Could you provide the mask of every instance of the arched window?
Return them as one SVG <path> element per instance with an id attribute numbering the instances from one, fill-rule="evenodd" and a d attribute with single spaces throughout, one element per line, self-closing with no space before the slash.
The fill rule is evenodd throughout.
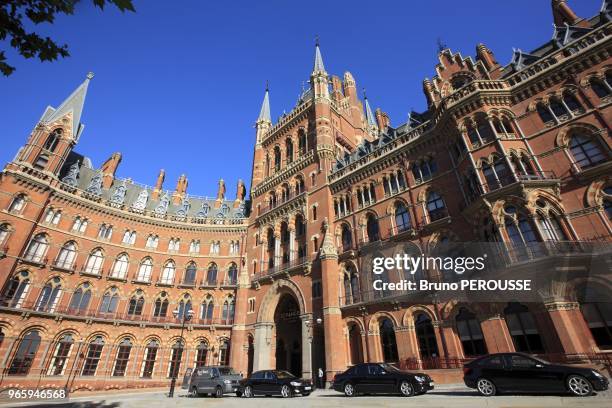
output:
<path id="1" fill-rule="evenodd" d="M 30 282 L 29 273 L 26 271 L 22 271 L 13 277 L 8 283 L 2 297 L 2 305 L 14 308 L 19 308 L 22 306 L 23 302 L 26 297 L 30 287 Z"/>
<path id="2" fill-rule="evenodd" d="M 286 159 L 287 163 L 292 163 L 293 161 L 293 143 L 291 139 L 287 139 L 286 142 Z"/>
<path id="3" fill-rule="evenodd" d="M 154 309 L 153 316 L 156 317 L 166 317 L 169 303 L 167 296 L 167 294 L 164 290 L 159 296 L 156 300 L 154 305 Z"/>
<path id="4" fill-rule="evenodd" d="M 59 252 L 54 266 L 61 268 L 69 270 L 73 269 L 74 264 L 76 257 L 77 251 L 77 247 L 75 242 L 72 241 L 65 243 Z"/>
<path id="5" fill-rule="evenodd" d="M 412 228 L 410 216 L 405 205 L 401 202 L 397 202 L 395 205 L 395 221 L 397 233 L 400 233 L 404 231 L 408 230 Z"/>
<path id="6" fill-rule="evenodd" d="M 111 277 L 119 279 L 125 279 L 127 275 L 129 264 L 129 258 L 127 254 L 123 253 L 118 256 L 115 261 L 113 267 L 111 271 Z"/>
<path id="7" fill-rule="evenodd" d="M 233 298 L 234 297 L 229 297 L 224 301 L 223 305 L 222 314 L 222 323 L 225 324 L 231 324 L 233 323 L 235 307 L 235 302 Z"/>
<path id="8" fill-rule="evenodd" d="M 79 216 L 77 216 L 74 222 L 72 227 L 72 231 L 80 233 L 84 233 L 85 232 L 88 225 L 88 221 L 86 218 L 82 218 Z"/>
<path id="9" fill-rule="evenodd" d="M 598 142 L 594 136 L 588 136 L 580 134 L 572 136 L 569 144 L 570 152 L 576 165 L 581 169 L 586 169 L 606 161 L 606 155 Z"/>
<path id="10" fill-rule="evenodd" d="M 529 243 L 538 242 L 538 239 L 531 223 L 525 215 L 522 212 L 513 217 L 508 215 L 506 218 L 505 225 L 510 239 L 512 243 L 519 247 L 522 247 Z M 515 213 L 517 210 L 510 206 L 506 208 L 506 213 Z"/>
<path id="11" fill-rule="evenodd" d="M 51 153 L 55 150 L 61 137 L 62 133 L 62 129 L 59 129 L 59 128 L 52 131 L 47 138 L 43 147 L 46 150 Z"/>
<path id="12" fill-rule="evenodd" d="M 61 287 L 61 280 L 59 277 L 55 277 L 50 281 L 46 283 L 41 292 L 37 301 L 35 309 L 38 311 L 53 313 L 60 297 L 62 288 Z"/>
<path id="13" fill-rule="evenodd" d="M 89 303 L 91 299 L 91 291 L 90 284 L 86 282 L 77 288 L 77 289 L 73 294 L 69 307 L 71 313 L 80 313 L 85 311 L 88 307 Z"/>
<path id="14" fill-rule="evenodd" d="M 606 213 L 609 219 L 612 220 L 612 186 L 609 186 L 603 189 L 604 195 L 603 199 L 604 203 L 604 210 Z"/>
<path id="15" fill-rule="evenodd" d="M 276 172 L 280 170 L 281 166 L 282 159 L 280 147 L 279 146 L 275 146 L 274 149 L 274 169 Z"/>
<path id="16" fill-rule="evenodd" d="M 237 284 L 238 272 L 237 266 L 235 263 L 231 263 L 228 269 L 227 284 L 231 285 L 235 285 Z"/>
<path id="17" fill-rule="evenodd" d="M 61 218 L 62 213 L 61 210 L 57 210 L 53 208 L 49 208 L 47 211 L 44 222 L 48 224 L 57 225 L 58 225 L 59 222 Z"/>
<path id="18" fill-rule="evenodd" d="M 25 334 L 25 335 L 21 340 L 14 355 L 8 370 L 8 375 L 27 375 L 29 372 L 38 350 L 41 340 L 38 330 L 32 330 Z"/>
<path id="19" fill-rule="evenodd" d="M 157 248 L 159 240 L 159 237 L 155 235 L 150 234 L 147 238 L 145 246 L 148 248 L 153 248 L 151 249 Z"/>
<path id="20" fill-rule="evenodd" d="M 428 193 L 426 206 L 429 216 L 430 223 L 447 216 L 447 213 L 444 201 L 440 195 L 436 191 L 432 191 Z"/>
<path id="21" fill-rule="evenodd" d="M 219 365 L 223 365 L 225 366 L 229 365 L 230 349 L 230 345 L 228 340 L 224 339 L 220 344 L 219 349 Z"/>
<path id="22" fill-rule="evenodd" d="M 569 109 L 572 112 L 577 112 L 581 110 L 582 106 L 575 96 L 571 93 L 569 92 L 565 92 L 563 96 L 563 100 L 565 104 Z"/>
<path id="23" fill-rule="evenodd" d="M 151 274 L 153 265 L 152 259 L 147 257 L 148 258 L 143 259 L 139 267 L 138 273 L 136 279 L 137 281 L 142 282 L 149 282 L 151 278 Z"/>
<path id="24" fill-rule="evenodd" d="M 203 301 L 201 309 L 201 319 L 205 321 L 205 324 L 209 324 L 212 322 L 214 310 L 214 300 L 211 295 L 208 295 L 204 301 Z"/>
<path id="25" fill-rule="evenodd" d="M 415 319 L 415 326 L 419 348 L 420 357 L 423 359 L 435 357 L 439 356 L 435 333 L 431 319 L 424 313 L 419 313 Z"/>
<path id="26" fill-rule="evenodd" d="M 150 340 L 147 344 L 145 351 L 141 373 L 141 378 L 152 378 L 153 373 L 157 355 L 159 348 L 159 342 L 155 340 Z"/>
<path id="27" fill-rule="evenodd" d="M 83 270 L 86 273 L 94 274 L 96 275 L 100 275 L 102 270 L 103 260 L 104 262 L 104 255 L 102 249 L 98 248 L 92 251 L 87 260 Z"/>
<path id="28" fill-rule="evenodd" d="M 372 214 L 368 214 L 366 226 L 366 230 L 367 234 L 368 242 L 372 242 L 379 241 L 380 239 L 379 225 L 376 216 Z"/>
<path id="29" fill-rule="evenodd" d="M 135 295 L 131 296 L 128 306 L 128 315 L 134 316 L 138 316 L 142 315 L 144 304 L 144 297 L 141 290 L 138 290 Z"/>
<path id="30" fill-rule="evenodd" d="M 112 287 L 104 293 L 100 306 L 100 310 L 99 310 L 101 314 L 115 314 L 119 300 L 118 290 L 116 287 Z"/>
<path id="31" fill-rule="evenodd" d="M 132 342 L 128 338 L 124 338 L 119 344 L 116 357 L 115 364 L 112 375 L 114 377 L 121 377 L 125 376 L 127 368 L 132 346 Z"/>
<path id="32" fill-rule="evenodd" d="M 177 317 L 179 321 L 182 321 L 185 315 L 189 313 L 192 309 L 192 304 L 191 299 L 188 295 L 184 295 L 182 299 L 179 301 L 178 308 L 178 315 Z"/>
<path id="33" fill-rule="evenodd" d="M 611 92 L 610 86 L 602 81 L 598 78 L 593 78 L 590 82 L 591 87 L 595 94 L 600 98 L 604 98 L 608 96 Z"/>
<path id="34" fill-rule="evenodd" d="M 11 230 L 9 224 L 1 224 L 0 227 L 0 245 L 4 244 L 7 240 Z"/>
<path id="35" fill-rule="evenodd" d="M 171 348 L 171 354 L 168 375 L 169 378 L 175 378 L 178 376 L 182 359 L 183 349 L 184 348 L 182 343 L 179 339 Z"/>
<path id="36" fill-rule="evenodd" d="M 597 345 L 601 349 L 608 349 L 612 348 L 612 303 L 596 301 L 609 298 L 600 293 L 592 288 L 588 287 L 584 295 L 585 302 L 581 302 L 581 310 L 585 320 Z"/>
<path id="37" fill-rule="evenodd" d="M 300 129 L 298 132 L 298 145 L 299 153 L 300 155 L 304 155 L 306 153 L 307 147 L 306 134 L 304 130 Z"/>
<path id="38" fill-rule="evenodd" d="M 555 116 L 558 118 L 566 117 L 570 114 L 569 112 L 561 102 L 560 100 L 555 97 L 554 97 L 550 99 L 549 104 L 550 108 Z"/>
<path id="39" fill-rule="evenodd" d="M 383 355 L 383 361 L 388 363 L 395 362 L 399 361 L 398 355 L 396 339 L 393 322 L 389 318 L 385 318 L 380 321 L 379 326 L 381 344 Z"/>
<path id="40" fill-rule="evenodd" d="M 196 348 L 196 354 L 195 365 L 196 367 L 205 366 L 207 361 L 208 349 L 208 343 L 202 339 Z"/>
<path id="41" fill-rule="evenodd" d="M 100 336 L 98 336 L 90 342 L 84 364 L 83 365 L 82 376 L 94 376 L 96 372 L 100 359 L 104 345 L 104 339 Z"/>
<path id="42" fill-rule="evenodd" d="M 342 247 L 343 251 L 348 251 L 352 249 L 352 235 L 350 227 L 346 224 L 343 224 L 342 227 L 341 237 L 342 243 Z"/>
<path id="43" fill-rule="evenodd" d="M 504 311 L 506 322 L 515 347 L 516 351 L 529 353 L 531 354 L 544 352 L 543 345 L 534 318 L 526 306 L 518 303 L 511 302 Z"/>
<path id="44" fill-rule="evenodd" d="M 206 283 L 209 285 L 216 285 L 217 279 L 217 270 L 218 272 L 217 265 L 213 263 L 209 265 L 207 272 Z"/>
<path id="45" fill-rule="evenodd" d="M 465 356 L 478 356 L 487 354 L 487 350 L 480 324 L 473 313 L 462 307 L 456 317 L 457 330 L 459 338 L 462 344 L 463 350 Z"/>
<path id="46" fill-rule="evenodd" d="M 543 234 L 543 239 L 549 241 L 563 241 L 568 240 L 567 236 L 564 231 L 560 223 L 557 215 L 551 212 L 546 215 L 538 212 L 538 223 Z"/>
<path id="47" fill-rule="evenodd" d="M 66 364 L 70 354 L 74 342 L 73 338 L 71 334 L 65 334 L 59 339 L 55 345 L 52 357 L 47 371 L 47 375 L 54 376 L 60 376 L 64 374 L 67 364 Z"/>
<path id="48" fill-rule="evenodd" d="M 110 240 L 112 236 L 113 229 L 112 225 L 102 224 L 98 232 L 98 238 L 106 240 Z"/>
<path id="49" fill-rule="evenodd" d="M 551 112 L 546 105 L 542 102 L 541 102 L 537 104 L 536 109 L 539 116 L 543 123 L 555 122 L 555 118 L 553 116 Z"/>
<path id="50" fill-rule="evenodd" d="M 42 233 L 33 237 L 28 246 L 25 253 L 24 258 L 30 261 L 35 262 L 42 262 L 47 251 L 49 246 L 49 243 L 46 235 Z"/>
<path id="51" fill-rule="evenodd" d="M 356 303 L 361 301 L 360 296 L 360 288 L 358 275 L 353 266 L 349 264 L 347 268 L 344 273 L 344 286 L 345 304 L 351 304 Z"/>
<path id="52" fill-rule="evenodd" d="M 196 279 L 197 267 L 195 263 L 194 262 L 190 262 L 187 266 L 185 272 L 184 279 L 183 283 L 186 285 L 191 285 L 195 284 Z"/>
<path id="53" fill-rule="evenodd" d="M 25 207 L 26 201 L 26 196 L 23 194 L 18 194 L 18 195 L 14 197 L 14 198 L 9 206 L 8 211 L 12 213 L 21 213 Z"/>
<path id="54" fill-rule="evenodd" d="M 167 261 L 163 268 L 160 280 L 160 283 L 169 285 L 173 283 L 174 279 L 175 271 L 176 269 L 174 261 L 170 260 L 168 261 Z"/>

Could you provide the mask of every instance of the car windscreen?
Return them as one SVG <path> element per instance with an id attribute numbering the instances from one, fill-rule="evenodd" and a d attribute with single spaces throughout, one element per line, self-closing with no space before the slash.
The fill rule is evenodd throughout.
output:
<path id="1" fill-rule="evenodd" d="M 220 367 L 219 369 L 220 375 L 224 376 L 227 375 L 239 375 L 230 367 Z"/>
<path id="2" fill-rule="evenodd" d="M 399 372 L 400 370 L 394 366 L 389 364 L 380 364 L 381 367 L 385 370 L 391 372 Z"/>
<path id="3" fill-rule="evenodd" d="M 290 373 L 286 371 L 277 371 L 276 374 L 277 378 L 280 379 L 284 379 L 295 378 L 295 376 Z"/>

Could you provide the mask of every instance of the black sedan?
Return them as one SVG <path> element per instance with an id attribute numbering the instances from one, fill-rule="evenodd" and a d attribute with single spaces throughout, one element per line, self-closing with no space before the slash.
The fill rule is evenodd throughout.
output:
<path id="1" fill-rule="evenodd" d="M 278 370 L 264 370 L 252 373 L 251 376 L 240 381 L 236 395 L 248 398 L 258 395 L 272 396 L 273 395 L 279 395 L 285 398 L 297 395 L 308 396 L 312 391 L 312 382 L 299 378 L 286 371 Z"/>
<path id="2" fill-rule="evenodd" d="M 348 397 L 352 397 L 358 394 L 385 394 L 398 393 L 404 396 L 410 396 L 423 394 L 434 388 L 433 381 L 428 375 L 419 373 L 413 373 L 402 371 L 391 365 L 384 363 L 363 363 L 351 367 L 344 372 L 336 375 L 333 381 L 332 388 L 338 392 L 342 392 Z"/>
<path id="3" fill-rule="evenodd" d="M 608 379 L 596 370 L 579 367 L 553 364 L 544 360 L 522 353 L 499 353 L 479 358 L 464 365 L 464 382 L 468 387 L 477 389 L 482 396 L 492 396 L 499 392 L 504 391 L 543 393 L 564 393 L 568 392 L 581 397 L 590 395 L 595 391 L 605 391 L 608 387 Z"/>

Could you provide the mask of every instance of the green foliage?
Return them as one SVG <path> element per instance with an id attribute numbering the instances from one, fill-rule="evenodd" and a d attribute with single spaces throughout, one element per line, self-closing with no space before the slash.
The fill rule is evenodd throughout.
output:
<path id="1" fill-rule="evenodd" d="M 48 37 L 43 38 L 34 32 L 28 32 L 24 26 L 24 22 L 26 18 L 36 25 L 43 23 L 53 24 L 56 15 L 61 14 L 72 15 L 79 0 L 0 0 L 0 41 L 9 40 L 8 44 L 15 49 L 25 58 L 38 58 L 42 61 L 52 61 L 60 57 L 68 57 L 69 53 L 67 44 L 59 45 Z M 131 0 L 92 0 L 94 5 L 102 9 L 109 3 L 114 5 L 121 11 L 135 11 Z M 5 51 L 0 50 L 0 72 L 8 77 L 16 69 L 7 62 Z"/>

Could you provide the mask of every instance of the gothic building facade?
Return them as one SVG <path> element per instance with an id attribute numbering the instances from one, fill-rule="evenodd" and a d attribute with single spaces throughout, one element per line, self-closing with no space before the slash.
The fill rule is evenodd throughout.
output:
<path id="1" fill-rule="evenodd" d="M 611 35 L 612 1 L 604 1 L 600 13 L 590 18 L 577 17 L 565 0 L 553 0 L 554 38 L 529 53 L 515 49 L 511 63 L 502 66 L 484 44 L 477 45 L 475 59 L 441 49 L 433 78 L 422 82 L 428 109 L 410 113 L 407 122 L 394 128 L 387 114 L 359 97 L 355 78 L 347 71 L 342 78 L 327 73 L 318 43 L 310 78 L 310 88 L 302 93 L 295 107 L 273 124 L 268 89 L 257 121 L 249 200 L 244 182 L 238 181 L 235 198 L 227 198 L 223 179 L 213 199 L 187 194 L 187 178 L 181 175 L 174 190 L 165 190 L 163 169 L 152 188 L 114 176 L 122 158 L 117 152 L 98 168 L 74 150 L 84 129 L 80 119 L 91 75 L 57 108 L 47 108 L 25 144 L 0 174 L 0 269 L 3 282 L 0 309 L 0 389 L 23 384 L 88 390 L 163 386 L 197 364 L 229 365 L 246 374 L 258 369 L 281 368 L 309 378 L 322 367 L 328 380 L 351 364 L 366 361 L 388 361 L 404 367 L 429 370 L 436 379 L 457 381 L 456 363 L 486 353 L 515 350 L 538 354 L 590 357 L 612 351 L 612 282 L 604 274 L 594 281 L 552 282 L 536 302 L 416 302 L 408 293 L 372 290 L 374 278 L 396 283 L 406 277 L 397 270 L 375 278 L 367 267 L 366 255 L 389 242 L 406 254 L 428 254 L 447 243 L 486 242 L 504 252 L 505 268 L 547 271 L 586 269 L 597 263 L 610 270 L 612 226 L 612 145 L 609 129 L 612 97 Z M 442 279 L 435 269 L 419 271 L 430 280 Z"/>

